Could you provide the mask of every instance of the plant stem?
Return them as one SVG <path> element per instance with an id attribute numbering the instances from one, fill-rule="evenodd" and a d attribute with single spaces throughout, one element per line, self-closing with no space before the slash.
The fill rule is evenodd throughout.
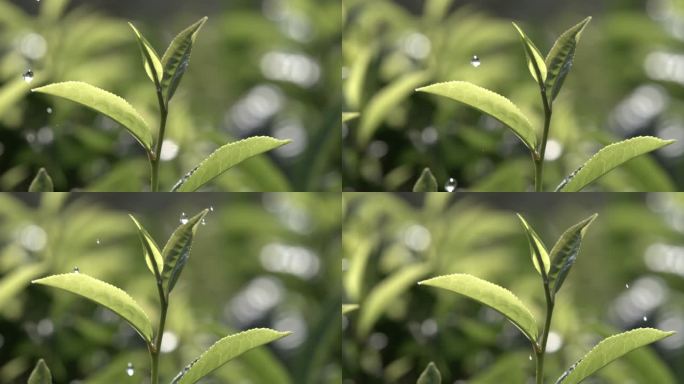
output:
<path id="1" fill-rule="evenodd" d="M 166 125 L 168 113 L 168 107 L 164 101 L 161 87 L 157 87 L 157 95 L 160 113 L 160 122 L 159 133 L 157 139 L 155 151 L 151 154 L 152 175 L 151 176 L 151 190 L 156 193 L 159 189 L 159 169 L 160 157 L 165 134 Z"/>
<path id="2" fill-rule="evenodd" d="M 535 158 L 535 192 L 542 192 L 543 176 L 543 170 L 545 154 L 552 113 L 552 109 L 547 97 L 545 86 L 540 81 L 540 91 L 544 112 L 544 125 L 543 132 L 538 158 Z"/>
<path id="3" fill-rule="evenodd" d="M 159 356 L 161 351 L 161 347 L 169 302 L 168 297 L 164 294 L 163 283 L 156 265 L 153 261 L 153 267 L 155 274 L 157 276 L 157 287 L 160 300 L 160 315 L 156 338 L 153 345 L 148 346 L 152 362 L 151 367 L 151 384 L 159 384 L 159 373 L 158 369 L 159 361 Z"/>
<path id="4" fill-rule="evenodd" d="M 544 280 L 544 284 L 546 303 L 546 315 L 541 342 L 535 349 L 536 355 L 536 384 L 543 384 L 544 364 L 545 353 L 554 307 L 554 301 L 550 291 L 549 283 L 545 273 L 543 274 Z"/>

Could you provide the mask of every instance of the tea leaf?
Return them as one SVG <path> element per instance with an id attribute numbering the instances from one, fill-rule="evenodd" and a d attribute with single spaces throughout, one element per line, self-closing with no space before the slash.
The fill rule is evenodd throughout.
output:
<path id="1" fill-rule="evenodd" d="M 342 123 L 345 123 L 355 119 L 359 117 L 359 113 L 355 112 L 343 112 L 342 115 Z"/>
<path id="2" fill-rule="evenodd" d="M 550 255 L 552 263 L 548 277 L 553 286 L 553 290 L 554 294 L 559 291 L 572 266 L 575 262 L 580 250 L 582 240 L 588 227 L 596 218 L 599 214 L 594 214 L 588 218 L 572 226 L 563 233 L 552 249 Z"/>
<path id="3" fill-rule="evenodd" d="M 618 166 L 636 157 L 673 143 L 676 140 L 665 140 L 649 136 L 640 136 L 611 144 L 603 148 L 562 182 L 556 190 L 564 192 L 577 192 Z"/>
<path id="4" fill-rule="evenodd" d="M 639 328 L 606 338 L 598 344 L 577 363 L 567 371 L 558 379 L 557 384 L 576 384 L 581 382 L 586 378 L 613 361 L 630 352 L 638 348 L 670 336 L 676 332 L 667 332 L 651 328 Z"/>
<path id="5" fill-rule="evenodd" d="M 180 225 L 173 233 L 164 247 L 162 253 L 162 257 L 164 261 L 163 269 L 161 273 L 164 286 L 164 290 L 167 298 L 175 285 L 189 257 L 190 252 L 194 235 L 199 224 L 204 217 L 208 212 L 208 208 L 203 211 L 191 218 L 185 223 Z"/>
<path id="6" fill-rule="evenodd" d="M 146 123 L 136 110 L 126 101 L 120 97 L 104 90 L 83 82 L 67 81 L 68 82 L 56 83 L 33 89 L 32 91 L 61 97 L 81 104 L 105 115 L 116 121 L 125 127 L 143 146 L 146 150 L 150 150 L 152 142 L 152 135 L 150 129 Z"/>
<path id="7" fill-rule="evenodd" d="M 354 311 L 358 309 L 359 306 L 355 304 L 343 304 L 342 307 L 342 315 L 344 315 Z"/>
<path id="8" fill-rule="evenodd" d="M 550 260 L 547 249 L 544 244 L 540 238 L 534 230 L 520 214 L 517 214 L 527 234 L 529 243 L 532 261 L 536 270 L 540 275 L 542 274 L 539 266 L 537 254 L 542 261 L 544 268 L 546 274 L 548 275 L 550 267 Z"/>
<path id="9" fill-rule="evenodd" d="M 416 182 L 413 187 L 413 192 L 438 192 L 438 185 L 436 180 L 430 169 L 426 167 L 422 172 L 420 176 Z"/>
<path id="10" fill-rule="evenodd" d="M 29 187 L 29 192 L 54 192 L 54 187 L 53 182 L 51 178 L 44 168 L 40 168 L 37 174 L 31 183 Z"/>
<path id="11" fill-rule="evenodd" d="M 592 18 L 588 17 L 566 31 L 558 38 L 549 52 L 545 60 L 546 66 L 548 69 L 548 74 L 545 83 L 550 103 L 555 99 L 559 92 L 567 75 L 572 67 L 575 51 L 583 30 Z"/>
<path id="12" fill-rule="evenodd" d="M 192 384 L 199 380 L 233 359 L 250 350 L 265 344 L 275 341 L 291 334 L 291 332 L 280 332 L 270 329 L 259 328 L 248 330 L 240 333 L 225 337 L 214 344 L 197 359 L 184 368 L 173 380 L 171 384 Z"/>
<path id="13" fill-rule="evenodd" d="M 535 132 L 526 116 L 508 99 L 496 93 L 468 82 L 462 81 L 450 81 L 431 85 L 417 89 L 417 91 L 430 93 L 445 97 L 466 104 L 492 116 L 506 125 L 516 134 L 531 151 L 535 151 L 537 140 Z"/>
<path id="14" fill-rule="evenodd" d="M 129 215 L 137 227 L 142 246 L 144 251 L 146 264 L 148 268 L 157 279 L 161 278 L 161 273 L 163 269 L 164 260 L 155 241 L 133 215 Z M 153 262 L 156 264 L 156 274 Z"/>
<path id="15" fill-rule="evenodd" d="M 430 362 L 425 369 L 421 374 L 417 380 L 417 384 L 441 384 L 442 380 L 441 379 L 441 375 L 435 364 L 432 362 Z"/>
<path id="16" fill-rule="evenodd" d="M 532 41 L 531 41 L 517 24 L 513 21 L 513 25 L 520 36 L 525 51 L 528 68 L 534 80 L 542 84 L 543 84 L 547 77 L 547 69 L 543 58 L 539 51 Z M 537 74 L 538 70 L 541 76 L 541 81 L 539 81 Z"/>
<path id="17" fill-rule="evenodd" d="M 114 286 L 94 278 L 81 273 L 65 273 L 67 274 L 54 275 L 33 281 L 32 283 L 55 287 L 81 296 L 105 307 L 109 309 L 127 321 L 143 338 L 148 344 L 152 339 L 152 326 L 149 319 L 141 307 L 124 291 Z"/>
<path id="18" fill-rule="evenodd" d="M 29 377 L 27 384 L 52 384 L 52 376 L 50 371 L 44 360 L 40 359 L 37 363 L 30 376 Z"/>
<path id="19" fill-rule="evenodd" d="M 376 49 L 372 43 L 360 48 L 359 52 L 355 55 L 354 59 L 349 68 L 349 72 L 343 92 L 347 106 L 354 109 L 358 109 L 362 102 L 363 89 L 368 68 L 369 65 L 375 53 Z"/>
<path id="20" fill-rule="evenodd" d="M 171 191 L 186 192 L 190 192 L 195 191 L 221 174 L 239 163 L 252 157 L 290 143 L 290 140 L 279 140 L 271 137 L 263 136 L 256 136 L 224 145 L 215 151 L 204 160 L 195 168 L 186 174 L 182 179 L 177 182 Z"/>
<path id="21" fill-rule="evenodd" d="M 502 287 L 492 283 L 467 274 L 453 274 L 449 275 L 445 275 L 419 282 L 418 284 L 436 287 L 464 295 L 490 307 L 502 314 L 521 330 L 524 335 L 533 343 L 536 341 L 538 334 L 537 324 L 532 314 L 519 299 L 510 291 Z"/>
<path id="22" fill-rule="evenodd" d="M 170 101 L 174 94 L 188 66 L 193 44 L 199 31 L 208 18 L 205 16 L 178 34 L 172 41 L 161 59 L 161 63 L 163 67 L 163 77 L 161 81 L 162 89 L 164 90 L 166 103 Z"/>
<path id="23" fill-rule="evenodd" d="M 141 53 L 143 62 L 147 75 L 154 84 L 159 87 L 163 78 L 164 70 L 158 55 L 152 46 L 133 24 L 129 22 L 128 24 L 133 30 L 136 35 Z"/>

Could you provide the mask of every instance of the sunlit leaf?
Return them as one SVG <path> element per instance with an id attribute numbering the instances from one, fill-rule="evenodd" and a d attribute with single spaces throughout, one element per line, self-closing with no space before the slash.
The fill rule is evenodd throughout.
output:
<path id="1" fill-rule="evenodd" d="M 207 20 L 207 16 L 199 20 L 178 34 L 172 41 L 161 59 L 161 63 L 163 67 L 163 78 L 161 82 L 162 87 L 165 93 L 165 99 L 167 103 L 171 100 L 189 64 L 192 48 L 198 32 Z"/>
<path id="2" fill-rule="evenodd" d="M 168 296 L 174 287 L 189 257 L 194 236 L 198 226 L 203 218 L 208 212 L 208 208 L 201 212 L 180 225 L 173 233 L 164 247 L 162 254 L 162 258 L 164 261 L 162 272 L 162 277 L 165 294 Z"/>
<path id="3" fill-rule="evenodd" d="M 342 123 L 345 123 L 355 119 L 359 117 L 359 113 L 355 112 L 343 112 L 342 115 Z"/>
<path id="4" fill-rule="evenodd" d="M 29 377 L 27 384 L 52 384 L 52 376 L 50 371 L 44 360 L 40 359 L 37 363 L 30 376 Z"/>
<path id="5" fill-rule="evenodd" d="M 537 338 L 538 332 L 536 321 L 531 313 L 518 297 L 508 290 L 502 287 L 492 283 L 467 274 L 451 274 L 432 278 L 418 283 L 418 284 L 436 287 L 464 295 L 490 307 L 499 312 L 509 319 L 513 324 L 517 326 L 530 341 L 535 342 Z"/>
<path id="6" fill-rule="evenodd" d="M 354 311 L 358 309 L 359 306 L 355 304 L 343 304 L 342 307 L 342 315 L 344 315 Z"/>
<path id="7" fill-rule="evenodd" d="M 563 233 L 552 249 L 550 255 L 552 262 L 548 277 L 553 289 L 554 293 L 559 291 L 563 283 L 575 261 L 580 249 L 582 240 L 588 227 L 596 218 L 599 214 L 594 214 L 588 218 L 572 226 Z"/>
<path id="8" fill-rule="evenodd" d="M 31 183 L 29 187 L 29 192 L 54 192 L 54 185 L 52 179 L 44 168 L 40 168 L 37 174 Z"/>
<path id="9" fill-rule="evenodd" d="M 151 342 L 152 338 L 152 326 L 149 319 L 141 307 L 124 291 L 114 286 L 94 278 L 81 273 L 65 273 L 67 274 L 54 275 L 33 281 L 32 283 L 44 285 L 59 288 L 76 294 L 103 306 L 109 309 L 131 324 L 136 331 L 142 336 L 145 341 Z"/>
<path id="10" fill-rule="evenodd" d="M 161 86 L 161 82 L 163 77 L 163 67 L 156 51 L 148 41 L 130 21 L 129 25 L 136 35 L 141 53 L 144 67 L 148 77 L 157 86 Z"/>
<path id="11" fill-rule="evenodd" d="M 520 214 L 517 214 L 526 232 L 530 248 L 532 262 L 536 270 L 541 276 L 541 270 L 539 265 L 538 258 L 541 259 L 544 267 L 545 273 L 549 274 L 550 264 L 550 260 L 548 252 L 543 242 L 534 230 Z"/>
<path id="12" fill-rule="evenodd" d="M 583 30 L 592 18 L 588 17 L 579 23 L 566 31 L 558 38 L 549 52 L 545 60 L 546 66 L 548 69 L 548 73 L 545 84 L 550 103 L 554 100 L 560 91 L 564 81 L 572 66 L 576 47 L 580 39 Z"/>
<path id="13" fill-rule="evenodd" d="M 416 182 L 413 187 L 413 192 L 437 192 L 438 188 L 438 185 L 436 180 L 430 169 L 426 167 L 422 172 L 420 176 Z"/>
<path id="14" fill-rule="evenodd" d="M 543 58 L 538 49 L 517 24 L 513 21 L 513 25 L 520 36 L 521 41 L 525 50 L 528 68 L 534 80 L 543 84 L 547 77 L 547 69 Z M 541 76 L 541 83 L 539 80 L 537 74 L 538 70 Z"/>
<path id="15" fill-rule="evenodd" d="M 442 380 L 441 375 L 435 364 L 432 362 L 430 362 L 425 369 L 421 374 L 418 379 L 416 384 L 441 384 Z"/>
<path id="16" fill-rule="evenodd" d="M 149 127 L 140 115 L 127 101 L 120 97 L 111 93 L 86 83 L 73 81 L 56 83 L 33 89 L 34 92 L 44 93 L 64 98 L 81 104 L 105 115 L 116 121 L 128 129 L 131 134 L 149 151 L 152 143 L 152 135 Z"/>
<path id="17" fill-rule="evenodd" d="M 448 98 L 468 105 L 490 115 L 500 121 L 513 130 L 513 131 L 531 151 L 534 151 L 537 141 L 535 132 L 526 116 L 508 99 L 496 93 L 468 82 L 462 81 L 447 82 L 439 83 L 417 89 L 417 91 L 430 93 Z"/>
<path id="18" fill-rule="evenodd" d="M 139 235 L 145 256 L 146 264 L 148 268 L 156 278 L 160 278 L 164 263 L 162 255 L 155 241 L 146 230 L 133 215 L 129 215 L 137 227 Z M 156 264 L 156 274 L 153 262 Z"/>

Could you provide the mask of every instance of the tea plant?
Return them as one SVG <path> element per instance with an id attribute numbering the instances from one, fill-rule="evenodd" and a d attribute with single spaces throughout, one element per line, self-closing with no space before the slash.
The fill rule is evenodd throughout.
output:
<path id="1" fill-rule="evenodd" d="M 561 236 L 549 252 L 536 232 L 521 215 L 518 215 L 527 236 L 533 265 L 540 276 L 546 303 L 546 313 L 544 323 L 540 335 L 537 323 L 531 312 L 518 297 L 503 287 L 467 274 L 460 273 L 435 277 L 417 284 L 440 288 L 466 296 L 488 306 L 502 314 L 516 326 L 530 342 L 535 362 L 535 383 L 540 384 L 544 383 L 544 363 L 547 344 L 557 294 L 560 290 L 577 258 L 585 232 L 598 215 L 594 214 L 566 230 Z M 626 332 L 614 335 L 603 340 L 584 356 L 560 375 L 555 384 L 575 384 L 579 383 L 613 361 L 638 348 L 670 336 L 674 333 L 651 328 L 638 328 Z"/>
<path id="2" fill-rule="evenodd" d="M 592 18 L 588 17 L 560 35 L 545 58 L 517 24 L 513 23 L 522 43 L 531 76 L 538 86 L 544 113 L 543 129 L 540 137 L 526 116 L 518 107 L 505 97 L 467 81 L 452 81 L 433 84 L 417 89 L 417 91 L 442 96 L 473 107 L 495 118 L 511 129 L 529 150 L 534 166 L 534 191 L 543 191 L 543 174 L 547 143 L 549 135 L 554 101 L 558 95 L 573 64 L 576 49 L 583 31 Z M 655 150 L 674 142 L 673 140 L 663 140 L 655 137 L 643 136 L 629 139 L 611 144 L 603 148 L 568 176 L 556 187 L 556 191 L 572 192 L 581 190 L 613 169 L 636 157 Z"/>
<path id="3" fill-rule="evenodd" d="M 145 70 L 155 89 L 159 110 L 159 127 L 155 139 L 150 127 L 138 112 L 124 99 L 104 90 L 84 82 L 72 81 L 51 84 L 36 88 L 31 91 L 60 97 L 81 104 L 109 117 L 126 128 L 146 152 L 151 171 L 150 182 L 150 190 L 159 191 L 159 172 L 162 148 L 171 101 L 188 67 L 193 45 L 200 30 L 208 18 L 204 17 L 178 34 L 172 41 L 161 58 L 152 46 L 134 25 L 129 23 L 138 41 Z M 257 136 L 224 145 L 219 148 L 182 177 L 173 187 L 171 191 L 195 191 L 224 172 L 247 159 L 289 143 L 289 140 L 281 140 L 264 136 Z"/>
<path id="4" fill-rule="evenodd" d="M 189 258 L 193 240 L 198 227 L 208 213 L 206 209 L 193 217 L 181 219 L 181 224 L 172 234 L 164 247 L 160 249 L 154 240 L 134 216 L 130 216 L 137 228 L 142 245 L 145 261 L 156 282 L 160 306 L 160 311 L 156 333 L 148 316 L 136 301 L 124 291 L 105 282 L 80 272 L 76 267 L 73 272 L 50 276 L 33 281 L 33 283 L 57 288 L 74 293 L 101 305 L 115 313 L 128 322 L 146 343 L 151 362 L 150 377 L 152 384 L 159 384 L 159 360 L 167 313 L 170 303 L 170 295 L 178 280 Z M 170 383 L 175 384 L 187 384 L 196 382 L 236 357 L 252 349 L 279 339 L 290 334 L 269 329 L 256 328 L 222 338 L 180 371 Z M 51 383 L 49 370 L 41 359 L 28 383 Z M 129 364 L 127 371 L 128 376 L 133 375 L 133 367 Z"/>

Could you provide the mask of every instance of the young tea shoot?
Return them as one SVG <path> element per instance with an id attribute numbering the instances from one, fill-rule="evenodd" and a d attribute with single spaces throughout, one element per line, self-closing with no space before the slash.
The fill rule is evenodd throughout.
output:
<path id="1" fill-rule="evenodd" d="M 466 296 L 492 308 L 502 314 L 518 328 L 529 342 L 535 362 L 535 384 L 544 384 L 544 361 L 556 298 L 579 254 L 582 241 L 588 228 L 598 215 L 595 214 L 568 228 L 560 237 L 549 252 L 538 234 L 521 215 L 518 215 L 529 243 L 532 264 L 539 275 L 544 294 L 546 305 L 545 318 L 540 333 L 538 323 L 532 313 L 517 296 L 510 291 L 498 285 L 471 275 L 458 273 L 436 277 L 421 282 L 417 284 L 439 288 Z M 651 328 L 639 328 L 611 336 L 601 341 L 588 353 L 559 376 L 555 384 L 577 384 L 613 361 L 636 349 L 667 337 L 674 333 Z M 420 378 L 435 376 L 429 372 L 437 368 L 429 366 Z M 440 383 L 434 380 L 424 383 Z"/>
<path id="2" fill-rule="evenodd" d="M 130 216 L 137 229 L 142 244 L 144 259 L 157 287 L 160 307 L 158 325 L 155 333 L 151 321 L 140 305 L 126 292 L 114 286 L 90 276 L 76 268 L 70 273 L 54 275 L 35 280 L 31 283 L 58 288 L 81 296 L 107 308 L 125 320 L 146 343 L 150 360 L 150 383 L 156 384 L 160 383 L 159 360 L 167 313 L 170 303 L 170 295 L 178 280 L 189 258 L 194 237 L 197 230 L 209 209 L 205 209 L 197 215 L 182 221 L 161 250 L 155 241 L 134 216 Z M 171 382 L 173 384 L 190 384 L 198 381 L 231 360 L 252 349 L 287 336 L 291 332 L 281 332 L 264 328 L 256 328 L 222 338 L 181 370 Z M 29 379 L 30 384 L 51 384 L 50 371 L 41 359 Z M 130 363 L 125 373 L 130 377 L 134 374 L 134 366 Z"/>
<path id="3" fill-rule="evenodd" d="M 107 116 L 124 127 L 144 149 L 147 155 L 151 170 L 150 187 L 152 191 L 159 191 L 159 174 L 162 146 L 165 137 L 167 121 L 172 99 L 188 67 L 193 46 L 200 30 L 208 18 L 204 17 L 182 31 L 174 38 L 160 59 L 155 49 L 133 24 L 129 23 L 138 41 L 145 71 L 154 88 L 158 102 L 159 114 L 159 126 L 155 138 L 149 125 L 129 102 L 114 94 L 84 82 L 70 81 L 46 85 L 32 90 L 34 92 L 57 96 L 83 105 Z M 246 139 L 227 144 L 219 148 L 179 179 L 172 189 L 174 191 L 195 191 L 229 169 L 252 157 L 277 148 L 290 142 L 265 136 L 254 136 Z"/>
<path id="4" fill-rule="evenodd" d="M 467 81 L 451 81 L 433 84 L 417 89 L 417 91 L 438 95 L 468 105 L 495 118 L 511 129 L 529 151 L 534 167 L 534 191 L 542 191 L 545 184 L 543 178 L 544 162 L 551 124 L 553 105 L 573 65 L 576 49 L 583 31 L 592 18 L 588 17 L 560 35 L 545 58 L 531 40 L 515 22 L 513 26 L 520 37 L 531 76 L 537 85 L 544 113 L 544 122 L 540 135 L 533 127 L 528 118 L 515 104 L 505 97 Z M 603 148 L 558 184 L 555 191 L 572 192 L 581 190 L 613 169 L 634 158 L 675 142 L 648 136 L 641 136 L 611 144 Z M 479 57 L 476 62 L 479 66 Z"/>

